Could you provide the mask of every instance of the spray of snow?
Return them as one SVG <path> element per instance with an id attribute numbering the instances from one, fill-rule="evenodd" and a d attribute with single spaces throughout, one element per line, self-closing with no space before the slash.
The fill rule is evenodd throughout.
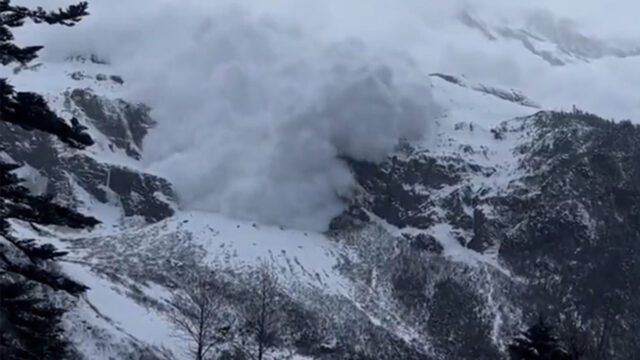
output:
<path id="1" fill-rule="evenodd" d="M 633 24 L 634 2 L 621 0 L 620 7 L 602 7 L 597 0 L 557 2 L 545 0 L 523 4 L 500 0 L 430 2 L 413 0 L 400 3 L 388 0 L 314 1 L 275 0 L 267 2 L 243 0 L 135 0 L 93 0 L 92 15 L 76 28 L 43 33 L 32 26 L 20 34 L 27 41 L 31 35 L 46 46 L 45 60 L 56 61 L 76 52 L 93 53 L 108 59 L 127 82 L 130 98 L 148 103 L 160 124 L 145 142 L 145 160 L 149 169 L 172 180 L 184 208 L 220 212 L 231 216 L 303 229 L 324 230 L 332 217 L 343 211 L 342 197 L 349 196 L 354 179 L 339 157 L 346 156 L 369 161 L 382 161 L 400 139 L 418 140 L 427 136 L 441 109 L 432 98 L 429 72 L 464 74 L 479 81 L 523 89 L 546 108 L 570 108 L 572 104 L 603 111 L 605 116 L 630 116 L 640 112 L 639 102 L 631 98 L 639 73 L 636 59 L 603 61 L 597 67 L 590 63 L 555 69 L 514 40 L 488 41 L 480 32 L 459 22 L 461 12 L 471 13 L 499 28 L 506 26 L 528 29 L 553 40 L 545 46 L 581 38 L 575 34 L 610 36 L 626 31 L 623 24 Z M 583 86 L 594 79 L 607 79 L 602 86 Z M 65 4 L 62 0 L 45 1 L 47 7 Z M 571 15 L 576 21 L 563 20 Z"/>

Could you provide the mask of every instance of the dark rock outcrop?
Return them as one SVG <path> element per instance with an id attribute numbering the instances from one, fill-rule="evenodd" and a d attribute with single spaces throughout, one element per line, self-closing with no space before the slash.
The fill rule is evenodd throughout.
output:
<path id="1" fill-rule="evenodd" d="M 592 339 L 607 338 L 600 348 L 602 358 L 627 359 L 640 351 L 640 347 L 633 339 L 636 329 L 640 329 L 640 305 L 635 301 L 640 295 L 640 128 L 628 122 L 613 122 L 578 111 L 570 113 L 541 112 L 529 117 L 508 121 L 493 130 L 497 142 L 515 141 L 513 150 L 519 173 L 502 188 L 489 191 L 482 187 L 468 186 L 470 176 L 490 178 L 495 171 L 470 164 L 462 157 L 456 160 L 419 153 L 393 158 L 381 165 L 349 161 L 363 192 L 354 199 L 348 214 L 368 211 L 404 233 L 402 239 L 388 238 L 389 248 L 401 254 L 393 260 L 406 265 L 396 270 L 386 262 L 372 265 L 376 270 L 358 270 L 360 275 L 371 271 L 391 271 L 390 280 L 396 297 L 410 315 L 428 317 L 429 333 L 435 337 L 436 352 L 447 358 L 494 359 L 501 344 L 485 347 L 495 319 L 502 328 L 516 325 L 506 309 L 514 306 L 521 319 L 530 319 L 541 313 L 558 323 L 563 336 L 577 335 Z M 445 270 L 433 261 L 446 254 L 442 247 L 443 233 L 430 235 L 435 225 L 443 223 L 450 227 L 455 240 L 469 256 L 484 259 L 492 258 L 507 271 L 506 275 L 493 265 L 476 267 L 461 263 Z M 487 317 L 496 302 L 506 307 Z M 492 277 L 489 293 L 481 276 Z M 432 263 L 430 268 L 416 266 L 419 261 Z M 409 258 L 423 256 L 418 262 Z M 451 190 L 443 195 L 443 186 Z"/>
<path id="2" fill-rule="evenodd" d="M 170 203 L 174 197 L 170 184 L 164 179 L 124 166 L 101 163 L 88 152 L 59 146 L 51 136 L 40 132 L 30 132 L 7 123 L 0 123 L 0 148 L 16 162 L 27 165 L 39 172 L 41 176 L 47 179 L 47 193 L 55 197 L 56 201 L 67 206 L 76 207 L 80 201 L 75 186 L 79 186 L 102 203 L 117 201 L 125 216 L 141 216 L 151 222 L 162 220 L 174 214 Z M 82 112 L 76 115 L 83 116 L 104 136 L 109 140 L 107 147 L 115 146 L 124 150 L 130 156 L 136 159 L 140 157 L 142 141 L 148 130 L 154 123 L 149 116 L 147 107 L 132 105 L 120 100 L 110 100 L 99 97 L 86 90 L 74 90 L 66 95 L 65 103 L 68 107 L 73 101 Z"/>

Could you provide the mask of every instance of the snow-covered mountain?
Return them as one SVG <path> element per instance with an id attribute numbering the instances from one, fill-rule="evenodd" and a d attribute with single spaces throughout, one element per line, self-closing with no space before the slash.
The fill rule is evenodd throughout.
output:
<path id="1" fill-rule="evenodd" d="M 637 252 L 640 229 L 640 128 L 629 122 L 613 122 L 577 109 L 585 109 L 603 117 L 640 118 L 635 66 L 640 63 L 640 44 L 629 33 L 592 35 L 598 28 L 565 19 L 561 7 L 489 5 L 422 5 L 418 2 L 392 6 L 383 1 L 350 5 L 309 3 L 321 21 L 287 1 L 277 1 L 270 7 L 243 4 L 208 6 L 189 1 L 178 15 L 170 0 L 155 9 L 133 7 L 120 26 L 96 40 L 96 31 L 105 29 L 121 11 L 99 1 L 89 24 L 44 39 L 50 49 L 41 65 L 27 69 L 6 69 L 17 88 L 41 92 L 62 118 L 74 117 L 88 129 L 97 144 L 85 150 L 68 149 L 45 135 L 0 123 L 0 145 L 4 156 L 25 165 L 18 171 L 30 189 L 55 195 L 55 199 L 103 222 L 93 231 L 75 231 L 12 221 L 14 235 L 50 243 L 69 253 L 59 262 L 64 272 L 90 288 L 81 298 L 55 293 L 66 307 L 65 328 L 78 352 L 88 359 L 159 359 L 169 355 L 186 360 L 185 346 L 167 315 L 169 298 L 188 287 L 190 274 L 208 267 L 222 274 L 230 287 L 224 305 L 241 319 L 251 270 L 268 261 L 282 286 L 280 340 L 268 356 L 277 359 L 503 359 L 508 340 L 540 312 L 552 320 L 564 335 L 607 337 L 605 358 L 626 359 L 639 350 L 633 336 L 640 323 Z M 234 360 L 233 345 L 252 346 L 237 323 L 238 336 L 217 347 L 216 354 Z M 183 29 L 161 29 L 157 20 L 191 20 Z M 174 48 L 145 43 L 153 30 Z"/>

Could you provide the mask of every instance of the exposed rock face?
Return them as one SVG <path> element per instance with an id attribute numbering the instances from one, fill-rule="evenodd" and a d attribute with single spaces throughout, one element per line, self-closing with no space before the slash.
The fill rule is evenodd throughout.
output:
<path id="1" fill-rule="evenodd" d="M 526 27 L 518 28 L 513 28 L 505 26 L 492 26 L 484 22 L 477 15 L 464 10 L 459 16 L 459 22 L 477 31 L 488 40 L 495 41 L 504 39 L 518 42 L 531 53 L 553 66 L 563 66 L 569 63 L 595 60 L 610 57 L 634 57 L 640 55 L 640 49 L 636 46 L 626 46 L 613 41 L 583 34 L 571 24 L 548 13 L 538 12 L 529 16 Z"/>
<path id="2" fill-rule="evenodd" d="M 567 113 L 540 112 L 531 116 L 510 120 L 493 129 L 478 129 L 471 123 L 456 123 L 452 131 L 484 140 L 467 143 L 440 138 L 444 151 L 403 145 L 382 165 L 345 159 L 359 186 L 343 214 L 332 221 L 328 236 L 333 247 L 328 252 L 335 261 L 334 269 L 346 283 L 328 291 L 323 276 L 304 267 L 314 262 L 281 252 L 268 254 L 287 270 L 296 285 L 283 295 L 283 327 L 289 336 L 277 346 L 317 359 L 426 359 L 493 360 L 503 358 L 506 342 L 528 320 L 541 312 L 559 325 L 562 334 L 608 339 L 601 349 L 601 359 L 627 359 L 640 350 L 634 334 L 640 327 L 640 259 L 640 128 L 628 123 L 614 123 L 581 112 Z M 135 168 L 146 133 L 154 124 L 147 107 L 103 97 L 86 88 L 68 91 L 54 102 L 89 128 L 98 144 L 89 150 L 79 151 L 60 146 L 46 135 L 0 123 L 0 148 L 15 161 L 27 164 L 46 181 L 46 191 L 60 202 L 80 208 L 87 197 L 119 209 L 123 217 L 140 216 L 150 223 L 123 228 L 121 232 L 62 239 L 72 259 L 85 264 L 147 308 L 163 312 L 163 301 L 144 294 L 143 287 L 152 283 L 173 291 L 185 286 L 183 275 L 211 260 L 205 243 L 220 236 L 219 224 L 195 225 L 173 213 L 173 192 L 168 181 Z M 244 282 L 236 281 L 227 299 L 236 312 L 242 310 Z M 222 263 L 233 263 L 236 253 L 224 249 L 243 239 L 235 234 L 219 247 Z M 249 227 L 263 237 L 259 224 Z M 318 253 L 303 253 L 314 261 Z M 280 229 L 277 236 L 292 236 Z M 118 351 L 136 351 L 127 347 Z"/>
<path id="3" fill-rule="evenodd" d="M 57 200 L 72 206 L 77 206 L 79 200 L 75 185 L 79 186 L 101 202 L 105 203 L 112 202 L 121 207 L 125 216 L 142 216 L 148 221 L 157 221 L 171 216 L 173 212 L 170 202 L 174 197 L 170 184 L 166 180 L 123 165 L 116 165 L 98 162 L 97 155 L 60 146 L 48 135 L 35 131 L 31 132 L 3 122 L 0 125 L 0 148 L 16 162 L 26 164 L 37 171 L 48 180 L 47 193 L 55 196 Z M 64 95 L 64 108 L 89 126 L 96 127 L 93 133 L 108 139 L 96 145 L 106 151 L 113 152 L 116 148 L 124 150 L 127 155 L 135 159 L 139 158 L 144 135 L 154 123 L 148 115 L 149 109 L 142 105 L 132 105 L 120 100 L 111 100 L 94 95 L 91 91 L 76 89 Z"/>
<path id="4" fill-rule="evenodd" d="M 534 101 L 530 99 L 520 91 L 513 89 L 503 89 L 498 87 L 479 84 L 472 85 L 468 84 L 461 78 L 453 75 L 440 73 L 433 73 L 429 76 L 442 79 L 450 83 L 464 88 L 468 88 L 489 95 L 494 96 L 500 99 L 531 108 L 540 108 L 540 106 Z"/>
<path id="5" fill-rule="evenodd" d="M 639 307 L 635 300 L 640 292 L 638 259 L 640 227 L 640 128 L 627 122 L 614 123 L 583 113 L 572 114 L 542 113 L 525 121 L 522 125 L 535 129 L 532 141 L 521 146 L 522 165 L 530 175 L 524 179 L 527 191 L 519 196 L 523 203 L 519 206 L 505 209 L 504 232 L 500 254 L 502 259 L 517 273 L 529 279 L 531 285 L 527 289 L 528 306 L 558 319 L 577 322 L 594 334 L 611 331 L 620 335 L 612 336 L 602 355 L 606 358 L 617 359 L 628 358 L 639 349 L 629 337 L 640 324 Z M 572 324 L 564 324 L 570 333 Z"/>
<path id="6" fill-rule="evenodd" d="M 85 89 L 76 89 L 67 94 L 67 101 L 72 101 L 76 107 L 82 111 L 93 125 L 111 141 L 115 146 L 126 151 L 127 155 L 139 159 L 141 155 L 142 141 L 149 128 L 156 124 L 149 116 L 149 109 L 143 105 L 132 105 L 120 100 L 113 101 L 94 94 L 89 90 Z"/>
<path id="7" fill-rule="evenodd" d="M 436 356 L 447 359 L 495 359 L 502 343 L 494 337 L 520 320 L 541 313 L 558 323 L 565 336 L 589 334 L 596 337 L 606 332 L 611 338 L 602 353 L 608 359 L 626 359 L 639 350 L 628 329 L 637 329 L 640 324 L 640 306 L 633 301 L 640 295 L 638 254 L 640 243 L 640 127 L 625 122 L 615 123 L 584 113 L 557 113 L 541 112 L 530 117 L 507 121 L 492 132 L 499 142 L 514 139 L 520 175 L 512 178 L 502 189 L 469 186 L 468 178 L 501 176 L 499 169 L 476 166 L 462 159 L 444 158 L 421 152 L 396 156 L 381 166 L 350 162 L 362 189 L 347 215 L 364 211 L 397 228 L 389 232 L 386 260 L 383 264 L 368 263 L 369 271 L 388 272 L 394 296 L 411 316 L 423 319 L 426 332 L 433 338 Z M 496 259 L 478 266 L 474 262 L 438 264 L 452 244 L 443 240 L 443 236 L 451 236 L 460 248 L 472 257 Z M 442 224 L 449 226 L 450 234 L 440 232 Z M 480 350 L 478 344 L 493 344 Z M 392 236 L 399 231 L 404 239 Z M 483 273 L 493 280 L 481 279 Z M 376 247 L 369 237 L 369 247 Z"/>

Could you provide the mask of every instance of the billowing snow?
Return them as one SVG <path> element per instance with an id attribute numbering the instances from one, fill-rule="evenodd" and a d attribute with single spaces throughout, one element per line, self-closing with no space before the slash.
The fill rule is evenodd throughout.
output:
<path id="1" fill-rule="evenodd" d="M 634 2 L 624 0 L 609 8 L 594 0 L 583 2 L 517 2 L 498 0 L 432 2 L 412 0 L 398 4 L 385 1 L 311 1 L 301 5 L 292 0 L 278 0 L 267 5 L 245 0 L 211 2 L 140 0 L 122 7 L 112 0 L 92 1 L 92 15 L 74 29 L 48 30 L 45 36 L 34 27 L 19 32 L 21 41 L 34 41 L 41 35 L 46 63 L 40 69 L 7 75 L 19 86 L 58 95 L 72 83 L 79 87 L 90 86 L 111 98 L 122 96 L 151 105 L 159 125 L 146 140 L 145 162 L 152 170 L 172 180 L 185 209 L 220 212 L 236 218 L 311 230 L 325 230 L 331 218 L 344 209 L 339 197 L 350 195 L 354 181 L 336 155 L 372 160 L 384 158 L 399 138 L 422 139 L 428 144 L 453 123 L 440 119 L 441 128 L 434 127 L 434 118 L 442 109 L 449 120 L 471 122 L 487 130 L 495 122 L 534 112 L 531 107 L 511 104 L 492 95 L 472 96 L 467 93 L 490 89 L 520 93 L 544 109 L 571 109 L 573 105 L 608 117 L 640 119 L 638 94 L 640 34 L 618 25 L 638 8 Z M 72 73 L 64 59 L 79 54 L 91 54 L 110 62 L 110 66 L 85 61 L 80 68 L 89 76 L 70 81 Z M 465 80 L 466 89 L 428 75 L 434 73 L 449 74 Z M 124 75 L 125 87 L 109 81 L 95 81 L 98 73 Z M 100 160 L 117 163 L 125 161 L 97 145 Z M 174 28 L 158 25 L 167 23 L 180 24 Z M 485 141 L 473 133 L 474 142 Z"/>
<path id="2" fill-rule="evenodd" d="M 94 232 L 35 228 L 13 221 L 15 235 L 51 243 L 71 253 L 61 261 L 63 271 L 91 288 L 69 316 L 69 331 L 79 349 L 93 359 L 107 358 L 116 354 L 82 329 L 73 329 L 79 318 L 109 333 L 111 343 L 134 341 L 181 351 L 163 314 L 134 301 L 125 287 L 113 282 L 91 266 L 111 259 L 162 250 L 164 237 L 185 236 L 185 244 L 205 251 L 205 261 L 243 271 L 268 260 L 276 267 L 279 278 L 293 290 L 298 284 L 353 299 L 353 285 L 335 269 L 340 257 L 352 255 L 337 242 L 318 232 L 290 228 L 325 229 L 329 220 L 343 209 L 338 197 L 350 195 L 354 182 L 348 170 L 336 156 L 344 154 L 367 160 L 380 160 L 402 138 L 411 138 L 414 144 L 434 157 L 464 157 L 465 161 L 496 170 L 491 176 L 471 175 L 462 182 L 476 190 L 487 188 L 491 196 L 506 189 L 524 174 L 514 150 L 527 134 L 514 132 L 498 140 L 490 130 L 504 121 L 531 114 L 538 110 L 478 90 L 491 88 L 521 94 L 543 109 L 571 109 L 573 105 L 601 115 L 640 121 L 640 56 L 584 58 L 563 50 L 580 33 L 604 46 L 631 51 L 639 47 L 639 33 L 630 33 L 623 24 L 635 24 L 636 1 L 619 1 L 617 8 L 596 0 L 562 2 L 547 0 L 529 3 L 500 0 L 434 2 L 422 1 L 308 1 L 280 0 L 265 4 L 244 0 L 212 2 L 198 1 L 140 0 L 120 7 L 122 0 L 91 1 L 92 15 L 80 26 L 45 34 L 26 28 L 18 39 L 47 44 L 42 65 L 16 73 L 0 66 L 0 76 L 7 76 L 19 89 L 43 92 L 54 109 L 67 119 L 79 114 L 64 104 L 63 92 L 75 88 L 89 88 L 108 99 L 147 100 L 161 124 L 146 143 L 144 163 L 133 160 L 122 151 L 109 149 L 108 142 L 82 115 L 77 119 L 94 133 L 96 144 L 85 152 L 100 162 L 163 173 L 174 181 L 182 201 L 174 217 L 146 227 L 135 219 L 124 219 L 115 195 L 108 204 L 101 203 L 72 181 L 80 210 L 103 221 Z M 399 229 L 370 214 L 392 236 L 432 234 L 448 260 L 477 269 L 483 276 L 513 276 L 498 260 L 498 245 L 481 254 L 460 243 L 452 226 L 444 221 L 425 229 Z M 492 335 L 497 344 L 504 319 L 493 287 L 484 293 L 493 322 Z M 170 296 L 169 290 L 150 282 L 142 291 L 160 301 Z M 382 317 L 356 302 L 374 324 L 385 325 L 387 305 L 381 296 Z M 417 331 L 397 321 L 393 330 L 406 341 L 414 341 Z M 77 54 L 98 54 L 112 64 L 64 59 Z M 501 35 L 504 30 L 533 33 L 529 49 L 522 40 Z M 36 170 L 25 167 L 19 171 L 41 190 Z M 429 74 L 449 74 L 463 80 L 463 87 Z M 101 76 L 124 75 L 125 85 L 96 79 Z M 96 248 L 75 249 L 75 243 L 94 237 Z M 582 206 L 577 211 L 589 231 L 595 226 Z M 458 189 L 456 184 L 430 194 L 437 199 Z M 545 51 L 565 63 L 553 65 L 538 54 Z M 480 210 L 490 218 L 494 210 L 485 204 Z M 462 14 L 473 16 L 474 23 L 460 21 Z M 574 24 L 565 17 L 575 15 Z"/>

